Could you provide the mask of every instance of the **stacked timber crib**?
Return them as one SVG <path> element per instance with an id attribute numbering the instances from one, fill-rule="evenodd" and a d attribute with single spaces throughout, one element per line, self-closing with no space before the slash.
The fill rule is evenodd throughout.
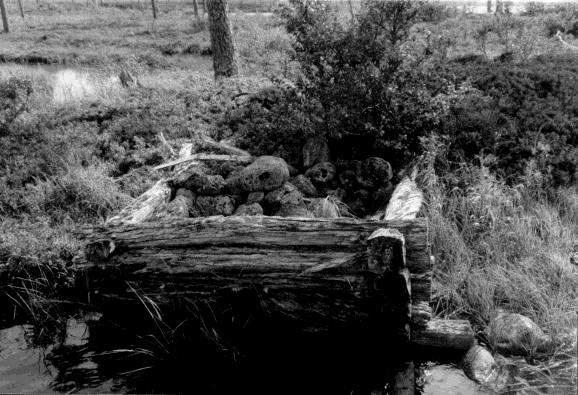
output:
<path id="1" fill-rule="evenodd" d="M 468 321 L 434 319 L 430 305 L 433 261 L 431 253 L 427 218 L 383 220 L 380 214 L 369 219 L 288 217 L 257 215 L 226 216 L 222 215 L 178 219 L 152 215 L 174 195 L 170 180 L 162 180 L 118 215 L 101 225 L 85 228 L 81 232 L 85 247 L 80 278 L 90 303 L 99 306 L 110 305 L 118 301 L 135 299 L 135 292 L 161 305 L 172 303 L 184 298 L 190 300 L 234 294 L 249 289 L 259 294 L 260 303 L 306 333 L 329 333 L 361 323 L 373 327 L 395 342 L 423 346 L 467 350 L 475 341 Z M 182 160 L 172 164 L 178 167 Z"/>

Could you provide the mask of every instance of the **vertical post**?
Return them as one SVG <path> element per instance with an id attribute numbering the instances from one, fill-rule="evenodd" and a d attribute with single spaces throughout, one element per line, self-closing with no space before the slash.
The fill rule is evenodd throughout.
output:
<path id="1" fill-rule="evenodd" d="M 411 301 L 410 273 L 406 265 L 405 240 L 403 234 L 397 230 L 381 228 L 372 233 L 368 239 L 367 253 L 368 255 L 367 267 L 370 272 L 387 277 L 391 295 L 388 295 L 392 301 L 393 317 L 396 328 L 406 341 L 410 341 Z"/>
<path id="2" fill-rule="evenodd" d="M 151 0 L 153 16 L 153 19 L 156 20 L 157 18 L 157 12 L 155 0 Z"/>
<path id="3" fill-rule="evenodd" d="M 368 271 L 378 275 L 384 280 L 388 308 L 387 313 L 392 315 L 387 317 L 388 322 L 392 323 L 392 329 L 395 335 L 394 341 L 402 340 L 408 343 L 410 342 L 411 300 L 410 273 L 406 264 L 405 240 L 403 234 L 397 230 L 381 228 L 372 233 L 367 241 L 367 267 Z M 414 367 L 411 355 L 405 355 L 402 363 L 394 378 L 392 393 L 396 395 L 413 395 L 415 390 L 415 384 Z"/>
<path id="4" fill-rule="evenodd" d="M 9 27 L 6 9 L 5 6 L 4 0 L 0 0 L 0 11 L 2 18 L 3 28 L 5 33 L 9 33 Z"/>

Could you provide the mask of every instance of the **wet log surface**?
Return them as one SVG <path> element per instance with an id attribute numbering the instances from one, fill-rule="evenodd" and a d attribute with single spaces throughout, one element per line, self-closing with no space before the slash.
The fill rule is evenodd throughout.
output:
<path id="1" fill-rule="evenodd" d="M 414 328 L 412 332 L 412 342 L 419 346 L 452 350 L 461 350 L 466 351 L 475 343 L 475 337 L 469 321 L 465 320 L 452 320 L 434 319 L 419 328 Z"/>

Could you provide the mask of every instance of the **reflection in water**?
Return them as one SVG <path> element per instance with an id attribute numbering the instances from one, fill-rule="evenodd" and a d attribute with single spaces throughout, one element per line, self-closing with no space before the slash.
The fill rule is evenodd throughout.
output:
<path id="1" fill-rule="evenodd" d="M 69 69 L 65 70 L 57 71 L 54 75 L 52 80 L 53 96 L 54 103 L 60 104 L 84 100 L 93 101 L 108 95 L 121 89 L 118 76 L 114 76 L 99 78 L 92 77 L 87 73 L 80 72 Z"/>
<path id="2" fill-rule="evenodd" d="M 71 319 L 67 323 L 66 336 L 61 343 L 43 349 L 30 347 L 30 339 L 33 334 L 30 326 L 17 326 L 0 331 L 0 393 L 123 393 L 151 391 L 164 393 L 187 392 L 197 388 L 199 383 L 195 371 L 185 364 L 179 370 L 168 374 L 165 370 L 146 370 L 143 376 L 127 374 L 127 369 L 134 369 L 133 358 L 119 349 L 112 351 L 96 350 L 89 341 L 89 327 L 82 321 Z M 453 361 L 444 360 L 443 363 L 423 362 L 417 365 L 418 385 L 423 395 L 469 394 L 482 395 L 497 393 L 470 381 Z M 565 384 L 554 377 L 541 377 L 541 382 L 536 382 L 535 370 L 523 360 L 501 358 L 497 359 L 504 372 L 504 382 L 497 392 L 511 394 L 564 394 L 576 393 L 571 376 Z M 359 376 L 366 382 L 355 390 L 343 392 L 353 394 L 387 394 L 389 387 L 385 378 L 388 367 L 379 366 L 367 376 Z M 296 378 L 281 376 L 270 389 L 268 393 L 282 393 Z M 315 393 L 338 393 L 328 381 L 326 387 L 315 388 Z M 227 391 L 242 388 L 238 377 L 225 387 Z M 215 377 L 228 377 L 226 369 L 216 371 Z M 328 376 L 328 380 L 338 382 L 341 377 L 336 373 L 334 378 Z M 363 361 L 357 360 L 354 364 L 363 365 Z M 156 384 L 149 388 L 150 383 Z"/>

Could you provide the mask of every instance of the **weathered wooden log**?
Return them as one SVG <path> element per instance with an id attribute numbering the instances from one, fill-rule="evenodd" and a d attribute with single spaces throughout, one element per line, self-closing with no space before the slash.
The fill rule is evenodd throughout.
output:
<path id="1" fill-rule="evenodd" d="M 87 242 L 87 252 L 89 288 L 99 293 L 101 297 L 129 301 L 133 289 L 138 289 L 156 302 L 165 303 L 176 298 L 185 299 L 214 298 L 224 294 L 249 289 L 260 294 L 267 308 L 287 317 L 300 318 L 309 331 L 321 330 L 354 322 L 375 322 L 386 327 L 395 338 L 409 340 L 410 273 L 403 259 L 407 255 L 428 263 L 427 229 L 424 221 L 380 223 L 372 221 L 305 219 L 291 219 L 272 217 L 207 217 L 166 222 L 156 222 L 122 226 L 97 226 L 83 232 Z M 96 257 L 88 251 L 100 251 L 104 242 L 113 242 L 116 249 Z M 407 244 L 401 231 L 408 235 Z M 405 244 L 408 250 L 406 255 L 403 250 Z"/>
<path id="2" fill-rule="evenodd" d="M 405 240 L 403 234 L 397 230 L 393 229 L 381 228 L 372 233 L 368 240 L 369 270 L 382 273 L 386 271 L 397 271 L 406 268 L 405 245 Z M 388 263 L 394 266 L 387 267 Z"/>
<path id="3" fill-rule="evenodd" d="M 372 233 L 367 240 L 368 261 L 367 266 L 368 270 L 373 273 L 388 275 L 401 286 L 395 287 L 395 293 L 390 296 L 394 303 L 393 313 L 390 320 L 397 323 L 398 331 L 408 342 L 410 338 L 411 302 L 411 296 L 410 273 L 406 266 L 405 240 L 403 234 L 397 230 L 386 228 L 380 228 Z"/>
<path id="4" fill-rule="evenodd" d="M 114 240 L 118 251 L 110 256 L 106 264 L 137 268 L 144 271 L 172 274 L 211 270 L 221 267 L 245 273 L 249 270 L 266 271 L 276 270 L 313 271 L 320 265 L 338 266 L 354 258 L 359 254 L 366 254 L 367 245 L 366 240 L 371 233 L 382 227 L 397 229 L 406 236 L 407 266 L 411 274 L 412 298 L 429 302 L 431 275 L 427 238 L 427 229 L 425 220 L 381 222 L 346 219 L 306 219 L 270 217 L 216 217 L 212 217 L 145 223 L 134 225 L 112 226 L 96 226 L 84 229 L 81 234 L 89 244 L 106 240 Z"/>
<path id="5" fill-rule="evenodd" d="M 427 323 L 425 327 L 419 328 L 414 328 L 412 332 L 412 341 L 415 345 L 436 348 L 459 350 L 466 351 L 475 343 L 475 337 L 470 324 L 467 320 L 455 320 L 433 319 Z"/>
<path id="6" fill-rule="evenodd" d="M 181 158 L 159 165 L 154 168 L 155 170 L 159 170 L 170 167 L 185 163 L 191 161 L 198 161 L 207 160 L 220 161 L 235 162 L 241 164 L 247 164 L 251 163 L 255 159 L 251 156 L 229 155 L 205 154 L 193 154 L 187 157 Z"/>
<path id="7" fill-rule="evenodd" d="M 415 182 L 410 177 L 405 177 L 395 188 L 387 206 L 385 210 L 381 210 L 371 216 L 370 218 L 376 220 L 410 220 L 415 218 L 422 207 L 424 198 L 423 193 L 417 186 Z"/>
<path id="8" fill-rule="evenodd" d="M 417 302 L 412 305 L 411 309 L 411 313 L 412 323 L 413 324 L 420 327 L 427 326 L 427 324 L 432 318 L 432 309 L 427 302 Z"/>
<path id="9" fill-rule="evenodd" d="M 138 224 L 143 222 L 152 217 L 156 210 L 170 199 L 172 191 L 166 181 L 162 180 L 156 183 L 153 187 L 144 193 L 117 214 L 106 221 L 106 225 L 119 225 Z"/>

